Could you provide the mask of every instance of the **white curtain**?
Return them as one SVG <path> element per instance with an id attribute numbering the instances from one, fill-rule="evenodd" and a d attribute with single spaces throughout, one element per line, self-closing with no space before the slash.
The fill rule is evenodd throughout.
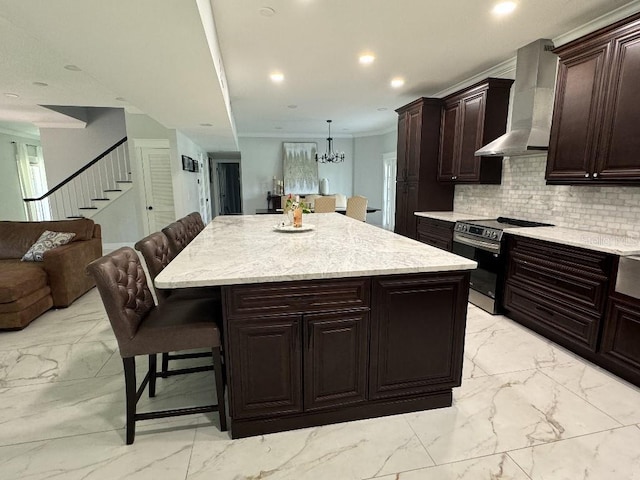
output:
<path id="1" fill-rule="evenodd" d="M 41 147 L 39 146 L 22 143 L 16 143 L 16 157 L 21 189 L 23 198 L 36 198 L 41 196 L 46 193 L 48 189 L 47 185 L 46 174 Z M 41 201 L 37 202 L 25 202 L 25 211 L 29 220 L 51 220 L 48 198 Z"/>

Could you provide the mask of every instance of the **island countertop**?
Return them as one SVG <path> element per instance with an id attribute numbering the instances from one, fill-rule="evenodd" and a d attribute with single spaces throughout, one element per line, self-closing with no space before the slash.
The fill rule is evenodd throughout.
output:
<path id="1" fill-rule="evenodd" d="M 467 270 L 476 269 L 476 262 L 336 213 L 304 215 L 303 225 L 314 225 L 312 231 L 289 233 L 274 230 L 281 217 L 256 215 L 246 216 L 217 216 L 156 278 L 155 283 L 160 288 L 173 288 L 306 280 Z"/>

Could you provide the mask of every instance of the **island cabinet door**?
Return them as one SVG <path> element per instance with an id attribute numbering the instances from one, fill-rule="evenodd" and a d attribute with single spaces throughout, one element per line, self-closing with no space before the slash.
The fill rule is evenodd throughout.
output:
<path id="1" fill-rule="evenodd" d="M 304 403 L 306 411 L 362 402 L 366 400 L 367 388 L 368 364 L 369 312 L 359 312 L 304 315 L 305 328 L 304 335 L 305 340 L 304 371 L 305 395 Z"/>
<path id="2" fill-rule="evenodd" d="M 389 277 L 376 279 L 372 292 L 370 374 L 369 399 L 376 399 L 407 396 L 452 388 L 460 385 L 461 379 L 469 278 L 467 273 L 456 273 L 406 277 Z"/>
<path id="3" fill-rule="evenodd" d="M 256 417 L 266 415 L 302 412 L 302 357 L 300 331 L 301 316 L 283 316 L 266 319 L 244 320 L 232 320 L 228 322 L 228 355 L 230 379 L 230 398 L 233 417 L 238 418 Z"/>

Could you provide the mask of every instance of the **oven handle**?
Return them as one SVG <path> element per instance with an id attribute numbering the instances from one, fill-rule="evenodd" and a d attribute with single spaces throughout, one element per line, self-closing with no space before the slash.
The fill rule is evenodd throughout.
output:
<path id="1" fill-rule="evenodd" d="M 470 238 L 459 233 L 455 231 L 453 241 L 462 244 L 478 248 L 487 251 L 495 253 L 499 253 L 501 248 L 500 242 L 496 243 L 483 241 Z"/>

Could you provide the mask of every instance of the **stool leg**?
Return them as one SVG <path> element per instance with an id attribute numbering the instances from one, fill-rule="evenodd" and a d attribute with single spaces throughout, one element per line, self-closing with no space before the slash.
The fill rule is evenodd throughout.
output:
<path id="1" fill-rule="evenodd" d="M 160 376 L 164 378 L 168 377 L 167 376 L 169 359 L 169 354 L 169 352 L 162 353 L 162 361 L 161 372 Z"/>
<path id="2" fill-rule="evenodd" d="M 149 398 L 155 397 L 156 393 L 157 364 L 157 359 L 156 354 L 151 354 L 153 355 L 149 355 Z"/>
<path id="3" fill-rule="evenodd" d="M 135 432 L 136 396 L 137 397 L 135 363 L 135 357 L 130 357 L 128 358 L 123 358 L 124 371 L 125 377 L 126 410 L 126 445 L 134 444 Z"/>
<path id="4" fill-rule="evenodd" d="M 216 390 L 220 423 L 220 431 L 227 431 L 226 411 L 225 406 L 224 387 L 225 383 L 223 377 L 220 349 L 221 348 L 217 347 L 213 349 L 212 355 L 216 386 Z"/>

